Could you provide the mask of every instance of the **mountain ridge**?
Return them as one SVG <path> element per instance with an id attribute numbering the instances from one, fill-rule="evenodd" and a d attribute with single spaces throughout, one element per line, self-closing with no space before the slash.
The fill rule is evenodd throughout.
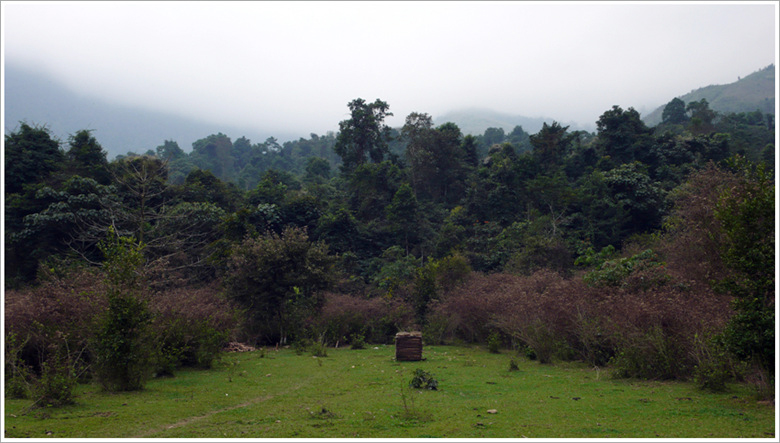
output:
<path id="1" fill-rule="evenodd" d="M 485 108 L 475 107 L 470 107 L 449 111 L 433 118 L 434 124 L 439 125 L 448 122 L 455 123 L 461 130 L 463 134 L 481 135 L 490 127 L 503 129 L 507 133 L 511 132 L 516 126 L 521 126 L 526 133 L 535 134 L 541 129 L 544 123 L 551 124 L 554 120 L 565 126 L 570 126 L 571 130 L 581 129 L 591 131 L 595 129 L 595 125 L 591 127 L 586 127 L 574 122 L 564 122 L 546 117 L 530 117 L 522 115 L 506 113 Z"/>
<path id="2" fill-rule="evenodd" d="M 721 85 L 710 85 L 693 90 L 686 94 L 677 97 L 687 104 L 691 102 L 706 99 L 711 109 L 723 113 L 731 113 L 750 112 L 758 110 L 764 113 L 775 114 L 775 64 L 770 65 L 732 83 Z M 666 103 L 645 116 L 642 120 L 649 126 L 654 126 L 662 122 L 662 114 Z"/>
<path id="3" fill-rule="evenodd" d="M 272 136 L 280 141 L 296 140 L 303 135 L 288 133 L 273 133 L 264 130 L 211 123 L 169 113 L 111 103 L 95 98 L 88 97 L 72 91 L 68 87 L 47 75 L 6 63 L 4 75 L 5 86 L 3 97 L 5 104 L 3 116 L 6 134 L 17 129 L 21 121 L 33 125 L 45 125 L 60 142 L 66 142 L 69 136 L 83 129 L 94 130 L 93 134 L 107 153 L 110 159 L 118 155 L 124 155 L 131 151 L 140 154 L 161 145 L 167 140 L 175 140 L 185 152 L 191 151 L 193 142 L 220 132 L 234 139 L 244 136 L 255 142 L 261 142 Z"/>

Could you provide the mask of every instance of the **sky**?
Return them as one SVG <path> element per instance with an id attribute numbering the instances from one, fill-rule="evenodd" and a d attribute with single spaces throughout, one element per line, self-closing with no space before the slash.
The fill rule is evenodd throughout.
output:
<path id="1" fill-rule="evenodd" d="M 60 79 L 77 92 L 115 102 L 225 124 L 321 133 L 338 129 L 338 122 L 349 118 L 348 102 L 356 98 L 386 101 L 394 115 L 386 122 L 399 127 L 410 112 L 426 112 L 434 117 L 453 110 L 475 107 L 531 117 L 550 117 L 562 122 L 593 123 L 614 105 L 647 113 L 675 97 L 704 86 L 733 82 L 777 61 L 777 2 L 690 3 L 680 2 L 396 2 L 2 2 L 3 62 L 37 70 Z"/>

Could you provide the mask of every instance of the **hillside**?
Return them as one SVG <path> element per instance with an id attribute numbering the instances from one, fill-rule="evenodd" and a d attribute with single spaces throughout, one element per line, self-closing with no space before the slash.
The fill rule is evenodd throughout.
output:
<path id="1" fill-rule="evenodd" d="M 740 112 L 750 112 L 758 110 L 764 113 L 775 114 L 775 65 L 770 65 L 735 82 L 724 85 L 712 85 L 697 89 L 678 97 L 686 103 L 706 99 L 713 110 L 723 113 Z M 653 127 L 661 122 L 664 104 L 643 118 L 646 124 Z"/>
<path id="2" fill-rule="evenodd" d="M 108 159 L 131 152 L 142 153 L 163 144 L 164 140 L 174 140 L 187 152 L 191 151 L 193 142 L 219 132 L 226 134 L 233 139 L 245 136 L 255 142 L 262 142 L 272 135 L 281 142 L 298 139 L 299 135 L 275 133 L 251 128 L 240 128 L 200 121 L 161 112 L 110 103 L 75 93 L 59 82 L 42 74 L 5 64 L 5 89 L 4 93 L 5 107 L 4 122 L 6 134 L 16 129 L 21 121 L 38 125 L 45 124 L 57 138 L 66 143 L 71 134 L 83 129 L 95 129 L 94 135 L 108 153 Z"/>
<path id="3" fill-rule="evenodd" d="M 549 125 L 554 119 L 550 118 L 532 117 L 503 113 L 491 110 L 478 108 L 468 108 L 449 112 L 442 115 L 434 117 L 434 123 L 437 125 L 447 122 L 452 122 L 458 125 L 461 130 L 464 134 L 481 135 L 490 127 L 501 128 L 507 133 L 511 132 L 518 125 L 522 127 L 525 132 L 533 134 L 539 131 L 546 121 Z M 574 123 L 570 123 L 558 122 L 564 125 L 570 125 L 571 130 L 582 129 L 592 130 L 594 128 L 583 128 Z"/>

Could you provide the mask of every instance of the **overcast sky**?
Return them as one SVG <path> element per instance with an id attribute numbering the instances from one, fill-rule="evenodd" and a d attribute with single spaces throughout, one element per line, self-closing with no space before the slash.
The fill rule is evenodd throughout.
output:
<path id="1" fill-rule="evenodd" d="M 559 121 L 592 124 L 614 104 L 648 111 L 698 87 L 729 83 L 776 62 L 777 2 L 694 3 L 440 2 L 126 2 L 3 2 L 2 7 L 4 61 L 55 75 L 77 91 L 114 101 L 228 124 L 320 133 L 338 129 L 338 122 L 348 117 L 347 103 L 357 97 L 386 100 L 395 116 L 388 122 L 399 126 L 410 112 L 426 112 L 434 116 L 453 110 L 475 106 L 532 117 L 552 117 Z"/>

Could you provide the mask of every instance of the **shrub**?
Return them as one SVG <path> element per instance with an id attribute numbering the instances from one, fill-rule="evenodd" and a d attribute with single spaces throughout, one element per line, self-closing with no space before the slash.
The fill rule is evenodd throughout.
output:
<path id="1" fill-rule="evenodd" d="M 32 375 L 29 367 L 24 361 L 21 356 L 22 351 L 26 345 L 28 340 L 20 340 L 16 334 L 12 333 L 5 333 L 5 357 L 4 362 L 5 366 L 4 391 L 6 398 L 11 398 L 20 399 L 27 398 L 30 394 L 30 382 Z"/>
<path id="2" fill-rule="evenodd" d="M 366 345 L 365 338 L 362 334 L 354 334 L 351 336 L 350 345 L 351 349 L 357 349 L 355 350 L 364 349 Z"/>
<path id="3" fill-rule="evenodd" d="M 158 344 L 157 375 L 171 375 L 175 369 L 181 366 L 189 367 L 210 368 L 219 357 L 221 350 L 238 328 L 238 314 L 233 306 L 220 295 L 216 284 L 211 286 L 172 288 L 159 292 L 150 300 L 150 308 L 154 315 L 152 328 Z"/>
<path id="4" fill-rule="evenodd" d="M 19 363 L 25 365 L 32 372 L 39 373 L 43 362 L 49 358 L 52 351 L 61 346 L 65 346 L 72 350 L 83 350 L 95 333 L 93 320 L 106 310 L 106 301 L 104 295 L 106 286 L 98 273 L 93 270 L 79 269 L 66 275 L 46 278 L 36 287 L 23 290 L 11 290 L 5 292 L 5 336 L 15 335 L 14 346 L 18 347 L 16 354 L 19 359 Z M 82 358 L 87 358 L 87 354 L 82 354 Z M 6 351 L 10 350 L 6 342 Z"/>
<path id="5" fill-rule="evenodd" d="M 77 375 L 74 370 L 70 356 L 64 356 L 58 353 L 50 358 L 42 364 L 40 377 L 32 383 L 32 397 L 34 401 L 34 405 L 40 407 L 57 407 L 74 403 L 74 389 L 77 384 Z"/>
<path id="6" fill-rule="evenodd" d="M 654 326 L 648 330 L 640 332 L 633 336 L 626 337 L 620 345 L 620 350 L 612 361 L 616 369 L 615 376 L 625 378 L 662 379 L 674 379 L 688 372 L 685 367 L 685 353 L 678 342 L 671 337 L 661 326 Z"/>
<path id="7" fill-rule="evenodd" d="M 142 253 L 143 245 L 136 243 L 134 239 L 126 237 L 118 237 L 110 230 L 108 238 L 100 244 L 100 248 L 106 258 L 104 267 L 108 289 L 107 293 L 108 309 L 99 321 L 98 328 L 92 343 L 95 373 L 102 386 L 108 391 L 125 391 L 141 389 L 153 370 L 153 341 L 148 327 L 151 323 L 152 316 L 147 302 L 142 295 L 140 288 L 144 286 L 142 270 L 143 257 Z"/>
<path id="8" fill-rule="evenodd" d="M 357 335 L 363 335 L 366 342 L 373 343 L 391 343 L 396 333 L 414 322 L 414 318 L 411 306 L 399 298 L 357 296 L 330 292 L 322 293 L 323 306 L 318 316 L 313 320 L 311 325 L 314 329 L 323 333 L 326 341 L 334 343 L 338 341 L 345 341 L 346 337 Z"/>
<path id="9" fill-rule="evenodd" d="M 438 381 L 429 373 L 417 367 L 413 377 L 409 383 L 409 386 L 416 389 L 422 389 L 437 390 L 438 386 Z"/>
<path id="10" fill-rule="evenodd" d="M 696 364 L 693 369 L 693 380 L 700 389 L 707 390 L 713 392 L 722 392 L 726 390 L 726 384 L 728 381 L 736 378 L 739 371 L 732 360 L 731 356 L 717 337 L 708 339 L 696 334 L 696 347 L 694 356 Z"/>
<path id="11" fill-rule="evenodd" d="M 303 355 L 313 344 L 311 340 L 304 338 L 297 340 L 293 342 L 292 347 L 296 354 L 297 355 Z"/>
<path id="12" fill-rule="evenodd" d="M 500 353 L 501 339 L 499 332 L 494 332 L 489 335 L 487 342 L 489 352 L 494 353 Z"/>
<path id="13" fill-rule="evenodd" d="M 324 342 L 318 341 L 313 343 L 309 346 L 309 350 L 313 356 L 318 357 L 327 357 L 328 353 L 327 352 L 327 348 Z"/>
<path id="14" fill-rule="evenodd" d="M 153 370 L 153 343 L 148 327 L 151 322 L 151 314 L 145 301 L 131 295 L 111 294 L 109 298 L 109 310 L 102 320 L 93 342 L 93 350 L 95 374 L 103 387 L 109 391 L 127 391 L 141 389 Z"/>

